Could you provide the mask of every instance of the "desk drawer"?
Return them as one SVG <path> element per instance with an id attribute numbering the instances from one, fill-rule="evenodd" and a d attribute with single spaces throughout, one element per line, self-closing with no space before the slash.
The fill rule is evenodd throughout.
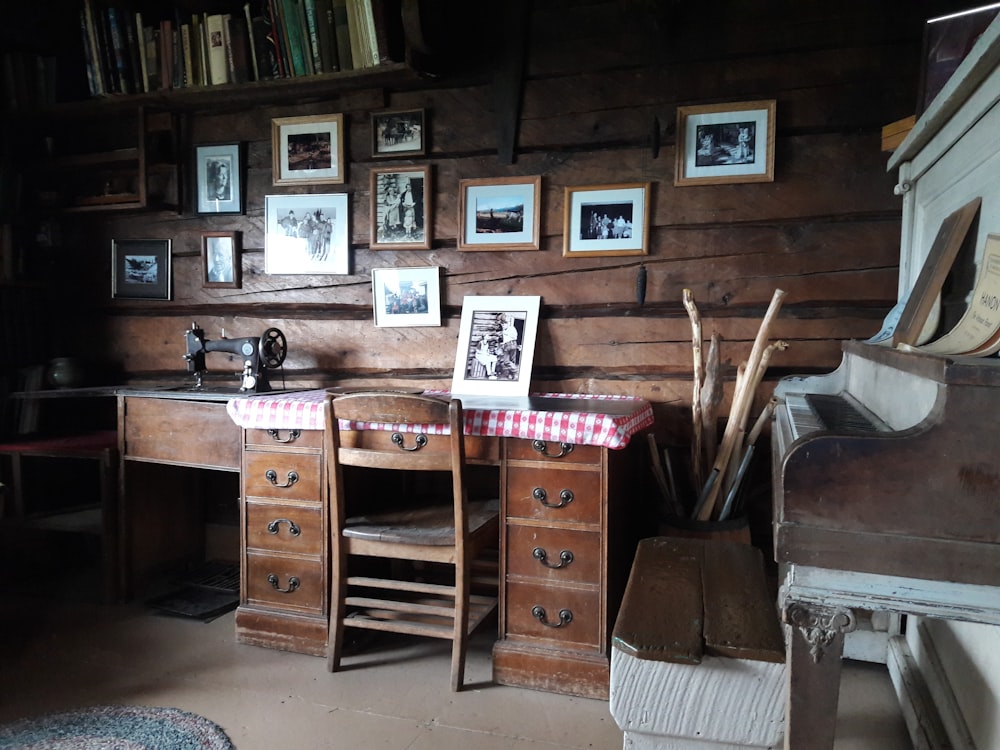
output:
<path id="1" fill-rule="evenodd" d="M 600 525 L 602 516 L 602 475 L 600 471 L 576 470 L 545 470 L 539 467 L 517 466 L 508 468 L 506 474 L 506 513 L 508 517 L 533 519 L 549 523 L 570 522 Z"/>
<path id="2" fill-rule="evenodd" d="M 246 560 L 246 588 L 248 604 L 268 606 L 285 611 L 295 610 L 322 614 L 325 597 L 325 578 L 323 574 L 323 562 L 319 559 L 303 559 L 291 557 L 284 557 L 248 552 Z"/>
<path id="3" fill-rule="evenodd" d="M 565 588 L 542 583 L 508 582 L 506 586 L 506 635 L 513 637 L 521 636 L 551 641 L 552 645 L 565 647 L 602 649 L 600 607 L 601 594 L 598 588 Z"/>
<path id="4" fill-rule="evenodd" d="M 383 430 L 351 430 L 341 432 L 341 446 L 383 450 L 394 455 L 400 453 L 402 449 L 392 442 L 393 431 Z M 467 461 L 499 463 L 500 444 L 499 438 L 476 436 L 466 436 L 465 447 Z M 427 444 L 419 450 L 426 453 L 450 453 L 450 437 L 446 435 L 437 435 L 429 434 Z M 403 433 L 405 447 L 413 447 L 416 433 Z"/>
<path id="5" fill-rule="evenodd" d="M 323 430 L 300 430 L 278 429 L 274 430 L 260 429 L 246 429 L 245 439 L 247 446 L 257 446 L 265 448 L 285 447 L 293 449 L 301 449 L 305 448 L 316 449 L 322 449 L 324 434 Z"/>
<path id="6" fill-rule="evenodd" d="M 321 454 L 308 454 L 246 451 L 243 482 L 246 496 L 268 497 L 289 500 L 304 500 L 321 501 Z"/>
<path id="7" fill-rule="evenodd" d="M 579 464 L 600 464 L 602 448 L 599 446 L 561 443 L 557 441 L 543 441 L 527 439 L 519 439 L 507 438 L 507 458 L 515 460 L 524 460 Z"/>
<path id="8" fill-rule="evenodd" d="M 558 583 L 574 582 L 594 584 L 601 580 L 601 538 L 598 532 L 558 529 L 510 524 L 507 528 L 506 562 L 508 575 L 528 578 L 543 579 Z"/>
<path id="9" fill-rule="evenodd" d="M 319 504 L 308 505 L 267 503 L 248 498 L 246 502 L 246 543 L 248 549 L 317 556 L 323 553 L 325 531 L 323 523 L 322 508 Z"/>

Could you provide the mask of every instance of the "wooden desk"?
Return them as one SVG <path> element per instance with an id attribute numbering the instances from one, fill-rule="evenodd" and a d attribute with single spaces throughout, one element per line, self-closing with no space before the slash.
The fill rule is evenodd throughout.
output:
<path id="1" fill-rule="evenodd" d="M 498 639 L 492 660 L 496 682 L 589 697 L 608 698 L 610 671 L 610 638 L 644 516 L 637 450 L 624 450 L 633 435 L 653 424 L 651 405 L 643 400 L 599 397 L 575 398 L 557 395 L 533 401 L 527 409 L 466 409 L 469 462 L 499 466 L 502 525 L 500 544 L 502 580 Z M 229 414 L 243 429 L 242 553 L 244 570 L 236 635 L 242 642 L 321 656 L 326 654 L 329 607 L 327 509 L 321 404 L 327 392 L 320 390 L 271 397 L 259 396 L 228 403 Z M 385 429 L 377 424 L 344 425 L 362 431 Z M 425 426 L 430 437 L 443 432 L 443 426 Z"/>

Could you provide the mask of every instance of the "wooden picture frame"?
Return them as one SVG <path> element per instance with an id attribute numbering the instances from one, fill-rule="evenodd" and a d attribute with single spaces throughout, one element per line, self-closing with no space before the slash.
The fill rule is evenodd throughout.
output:
<path id="1" fill-rule="evenodd" d="M 441 326 L 440 277 L 440 266 L 426 267 L 392 268 L 372 268 L 373 315 L 375 327 Z"/>
<path id="2" fill-rule="evenodd" d="M 265 256 L 264 269 L 266 274 L 349 274 L 350 269 L 349 197 L 346 193 L 332 194 L 278 195 L 265 196 Z"/>
<path id="3" fill-rule="evenodd" d="M 540 247 L 540 227 L 541 175 L 525 177 L 462 179 L 459 183 L 459 216 L 458 249 L 462 251 L 531 250 L 537 251 Z"/>
<path id="4" fill-rule="evenodd" d="M 385 110 L 371 113 L 371 158 L 416 157 L 425 155 L 427 132 L 425 124 L 426 114 L 423 108 Z"/>
<path id="5" fill-rule="evenodd" d="M 280 185 L 341 184 L 345 182 L 346 172 L 344 158 L 344 116 L 340 114 L 274 118 L 272 124 L 273 184 Z"/>
<path id="6" fill-rule="evenodd" d="M 241 143 L 222 143 L 195 145 L 195 180 L 196 212 L 201 215 L 216 214 L 243 214 L 245 202 L 245 146 Z"/>
<path id="7" fill-rule="evenodd" d="M 430 250 L 432 240 L 432 218 L 431 205 L 432 191 L 430 166 L 408 166 L 397 168 L 377 168 L 371 170 L 371 211 L 370 246 L 372 250 L 393 249 Z"/>
<path id="8" fill-rule="evenodd" d="M 565 188 L 563 256 L 614 256 L 647 255 L 651 184 L 647 182 Z"/>
<path id="9" fill-rule="evenodd" d="M 775 99 L 733 103 L 677 107 L 676 165 L 674 182 L 675 186 L 767 182 L 774 180 Z"/>
<path id="10" fill-rule="evenodd" d="M 540 305 L 540 296 L 466 296 L 463 301 L 462 313 L 451 392 L 454 395 L 525 397 L 529 391 Z"/>
<path id="11" fill-rule="evenodd" d="M 172 291 L 172 244 L 170 239 L 125 239 L 112 241 L 112 298 L 119 299 L 170 300 Z"/>
<path id="12" fill-rule="evenodd" d="M 241 233 L 233 231 L 221 232 L 203 232 L 201 244 L 202 266 L 202 286 L 206 288 L 241 288 Z"/>

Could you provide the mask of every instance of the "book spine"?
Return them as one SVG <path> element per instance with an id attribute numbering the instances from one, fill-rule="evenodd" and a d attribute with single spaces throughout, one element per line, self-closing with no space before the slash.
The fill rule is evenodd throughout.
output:
<path id="1" fill-rule="evenodd" d="M 281 0 L 282 21 L 288 39 L 289 53 L 293 76 L 306 76 L 306 67 L 303 43 L 303 39 L 298 21 L 299 16 L 298 7 L 293 0 Z"/>
<path id="2" fill-rule="evenodd" d="M 129 93 L 129 89 L 125 74 L 125 63 L 116 20 L 115 9 L 110 7 L 105 9 L 103 23 L 105 31 L 105 40 L 106 54 L 115 93 Z"/>
<path id="3" fill-rule="evenodd" d="M 280 77 L 276 56 L 276 51 L 272 37 L 273 31 L 268 10 L 265 2 L 251 19 L 251 31 L 255 49 L 258 80 L 266 80 Z"/>
<path id="4" fill-rule="evenodd" d="M 251 64 L 249 50 L 248 30 L 243 15 L 235 14 L 227 19 L 227 56 L 230 66 L 230 80 L 234 83 L 246 83 L 250 81 L 250 70 Z"/>
<path id="5" fill-rule="evenodd" d="M 339 72 L 339 62 L 336 44 L 335 25 L 331 0 L 315 0 L 320 47 L 320 54 L 322 65 L 321 72 Z"/>
<path id="6" fill-rule="evenodd" d="M 160 52 L 160 68 L 161 90 L 169 90 L 174 87 L 173 32 L 173 22 L 169 19 L 165 19 L 160 22 L 159 44 Z"/>
<path id="7" fill-rule="evenodd" d="M 318 73 L 323 72 L 323 66 L 320 48 L 319 25 L 315 0 L 301 0 L 301 5 L 305 18 L 309 44 L 308 45 L 313 73 Z"/>
<path id="8" fill-rule="evenodd" d="M 95 24 L 93 5 L 91 0 L 84 0 L 84 15 L 85 31 L 90 57 L 90 61 L 95 73 L 95 82 L 97 90 L 97 95 L 103 95 L 107 93 L 106 85 L 103 73 L 97 32 Z"/>
<path id="9" fill-rule="evenodd" d="M 119 15 L 119 20 L 123 29 L 130 73 L 133 84 L 134 93 L 142 93 L 146 90 L 142 67 L 141 35 L 137 33 L 136 25 L 133 17 L 123 10 Z"/>
<path id="10" fill-rule="evenodd" d="M 354 67 L 352 54 L 347 5 L 347 0 L 332 0 L 333 11 L 335 26 L 339 68 L 343 71 L 350 70 Z"/>
<path id="11" fill-rule="evenodd" d="M 142 13 L 137 11 L 134 15 L 135 19 L 134 31 L 136 40 L 135 44 L 137 51 L 138 67 L 140 71 L 140 77 L 142 85 L 142 92 L 150 92 L 150 85 L 148 63 L 146 52 L 146 40 L 142 17 Z"/>
<path id="12" fill-rule="evenodd" d="M 211 84 L 216 85 L 228 83 L 228 65 L 225 44 L 224 14 L 212 14 L 207 17 L 208 58 Z"/>
<path id="13" fill-rule="evenodd" d="M 157 91 L 162 87 L 160 54 L 161 52 L 160 45 L 160 30 L 158 26 L 150 26 L 146 25 L 143 29 L 146 62 L 149 79 L 149 91 Z"/>
<path id="14" fill-rule="evenodd" d="M 258 66 L 258 62 L 256 46 L 256 41 L 253 30 L 253 21 L 251 7 L 249 1 L 243 5 L 245 27 L 247 31 L 247 39 L 249 46 L 249 54 L 252 78 L 255 81 L 260 80 L 260 71 Z"/>
<path id="15" fill-rule="evenodd" d="M 95 66 L 95 62 L 92 48 L 90 38 L 87 32 L 86 21 L 86 11 L 81 8 L 80 17 L 83 44 L 85 56 L 85 64 L 88 86 L 91 96 L 100 96 L 102 92 L 100 84 L 98 71 Z"/>
<path id="16" fill-rule="evenodd" d="M 183 86 L 188 87 L 195 85 L 193 77 L 193 62 L 192 49 L 191 28 L 189 23 L 185 23 L 180 26 L 181 40 L 181 46 L 184 64 L 183 82 Z"/>

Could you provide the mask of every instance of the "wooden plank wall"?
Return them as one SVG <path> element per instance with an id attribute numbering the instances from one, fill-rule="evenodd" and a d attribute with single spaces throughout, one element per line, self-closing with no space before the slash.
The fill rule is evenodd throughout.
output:
<path id="1" fill-rule="evenodd" d="M 499 163 L 491 76 L 473 66 L 409 91 L 363 90 L 316 102 L 185 116 L 186 144 L 243 140 L 249 145 L 246 216 L 197 216 L 189 204 L 183 214 L 82 217 L 65 228 L 84 258 L 82 283 L 66 298 L 89 327 L 77 340 L 87 356 L 99 356 L 117 378 L 184 377 L 182 332 L 196 319 L 209 337 L 257 335 L 270 325 L 282 328 L 290 344 L 284 382 L 297 385 L 361 384 L 444 387 L 450 383 L 463 296 L 539 294 L 543 302 L 533 381 L 534 390 L 639 395 L 654 401 L 661 440 L 686 443 L 691 387 L 690 325 L 681 303 L 683 288 L 691 288 L 703 316 L 705 337 L 719 332 L 728 384 L 747 353 L 775 288 L 788 292 L 774 335 L 790 341 L 790 349 L 775 356 L 765 390 L 783 373 L 831 371 L 839 361 L 839 340 L 873 335 L 895 300 L 901 205 L 880 146 L 880 126 L 914 113 L 924 19 L 949 8 L 942 2 L 891 3 L 860 0 L 832 3 L 724 0 L 710 5 L 632 0 L 553 0 L 532 6 L 515 164 Z M 429 251 L 370 251 L 369 169 L 387 162 L 370 158 L 369 112 L 383 108 L 426 108 L 430 151 L 420 160 L 433 166 L 433 248 Z M 676 105 L 776 98 L 775 181 L 763 184 L 673 187 Z M 354 272 L 345 276 L 272 276 L 262 273 L 264 195 L 344 191 L 350 194 Z M 638 182 L 653 184 L 649 257 L 562 258 L 565 187 Z M 542 174 L 542 249 L 538 252 L 457 252 L 458 179 Z M 347 117 L 348 182 L 342 186 L 277 187 L 271 183 L 271 119 L 278 116 L 335 113 Z M 373 267 L 441 265 L 444 322 L 441 328 L 374 328 L 369 274 Z M 174 290 L 172 302 L 110 301 L 110 242 L 112 237 L 170 237 L 174 243 Z M 243 232 L 243 286 L 239 290 L 201 288 L 200 235 L 206 230 Z M 649 274 L 645 305 L 636 303 L 636 279 L 641 266 Z M 484 31 L 482 59 L 488 61 L 497 42 Z M 233 367 L 209 357 L 212 370 Z"/>

